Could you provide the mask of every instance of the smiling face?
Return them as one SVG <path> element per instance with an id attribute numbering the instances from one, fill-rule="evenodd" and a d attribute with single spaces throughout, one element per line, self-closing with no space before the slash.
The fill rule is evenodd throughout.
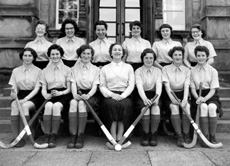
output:
<path id="1" fill-rule="evenodd" d="M 84 65 L 85 64 L 89 63 L 92 59 L 92 53 L 91 49 L 85 49 L 81 54 L 81 61 Z"/>
<path id="2" fill-rule="evenodd" d="M 176 50 L 172 55 L 173 63 L 176 64 L 182 64 L 183 56 L 183 55 L 182 51 Z"/>
<path id="3" fill-rule="evenodd" d="M 56 63 L 55 64 L 60 62 L 61 58 L 61 54 L 60 54 L 59 50 L 55 49 L 52 49 L 50 53 L 50 59 L 52 63 Z"/>
<path id="4" fill-rule="evenodd" d="M 191 31 L 192 36 L 194 40 L 200 40 L 202 38 L 202 34 L 201 30 L 200 30 L 196 28 L 192 28 Z"/>
<path id="5" fill-rule="evenodd" d="M 163 38 L 163 39 L 167 40 L 170 39 L 171 34 L 171 30 L 168 28 L 162 28 L 161 30 L 161 34 Z"/>
<path id="6" fill-rule="evenodd" d="M 139 26 L 135 25 L 132 27 L 132 31 L 131 32 L 133 37 L 139 37 L 141 33 L 141 28 Z"/>
<path id="7" fill-rule="evenodd" d="M 25 51 L 22 57 L 22 60 L 24 64 L 28 65 L 32 64 L 32 63 L 34 59 L 33 55 L 32 55 L 31 51 Z"/>
<path id="8" fill-rule="evenodd" d="M 203 51 L 198 51 L 196 55 L 197 61 L 199 65 L 203 65 L 206 64 L 208 58 L 205 52 Z"/>
<path id="9" fill-rule="evenodd" d="M 123 50 L 121 45 L 114 45 L 112 49 L 112 54 L 111 55 L 113 59 L 114 60 L 118 60 L 118 61 L 122 59 L 123 55 Z"/>
<path id="10" fill-rule="evenodd" d="M 65 31 L 66 35 L 68 38 L 72 38 L 75 34 L 75 30 L 73 25 L 69 23 L 68 22 L 65 26 Z"/>
<path id="11" fill-rule="evenodd" d="M 36 27 L 35 32 L 38 37 L 43 37 L 45 35 L 46 31 L 46 26 L 43 24 L 38 24 Z"/>
<path id="12" fill-rule="evenodd" d="M 154 58 L 154 57 L 153 53 L 148 53 L 144 56 L 143 60 L 144 66 L 149 67 L 153 66 Z"/>
<path id="13" fill-rule="evenodd" d="M 96 28 L 95 32 L 98 38 L 100 39 L 104 39 L 106 37 L 107 31 L 104 25 L 97 25 Z"/>

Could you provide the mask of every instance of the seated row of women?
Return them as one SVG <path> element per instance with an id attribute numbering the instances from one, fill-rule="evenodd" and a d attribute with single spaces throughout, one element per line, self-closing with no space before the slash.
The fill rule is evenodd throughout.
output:
<path id="1" fill-rule="evenodd" d="M 137 69 L 135 73 L 131 65 L 122 61 L 125 52 L 120 43 L 113 43 L 108 50 L 113 61 L 100 69 L 91 63 L 94 53 L 94 49 L 88 45 L 83 45 L 76 51 L 80 56 L 79 61 L 71 68 L 63 64 L 62 57 L 64 53 L 63 48 L 56 44 L 50 46 L 47 53 L 50 59 L 49 65 L 42 70 L 33 65 L 33 61 L 36 59 L 37 53 L 31 48 L 25 48 L 19 55 L 24 64 L 13 70 L 9 83 L 15 91 L 10 94 L 14 100 L 18 96 L 27 120 L 29 120 L 29 112 L 39 108 L 44 99 L 48 100 L 45 106 L 43 117 L 43 122 L 45 137 L 45 142 L 48 143 L 50 148 L 56 147 L 57 143 L 57 135 L 61 121 L 61 113 L 67 111 L 69 118 L 69 129 L 71 138 L 67 145 L 67 148 L 82 148 L 84 145 L 84 133 L 87 120 L 87 108 L 84 101 L 88 101 L 94 109 L 100 107 L 100 113 L 103 121 L 110 130 L 111 134 L 116 141 L 120 140 L 125 130 L 129 127 L 132 115 L 134 112 L 133 105 L 139 113 L 142 108 L 148 105 L 150 106 L 142 118 L 143 137 L 141 143 L 144 146 L 150 145 L 157 146 L 157 130 L 160 120 L 160 110 L 159 106 L 163 83 L 165 87 L 168 97 L 165 101 L 170 109 L 172 124 L 178 137 L 177 145 L 181 147 L 184 142 L 189 143 L 189 132 L 190 122 L 184 113 L 180 114 L 179 103 L 172 95 L 171 91 L 175 92 L 176 96 L 181 100 L 181 104 L 190 114 L 190 105 L 188 99 L 190 86 L 191 92 L 194 99 L 194 103 L 201 104 L 201 119 L 200 126 L 203 133 L 212 143 L 216 143 L 215 135 L 218 112 L 222 114 L 220 102 L 216 91 L 219 87 L 218 74 L 216 70 L 207 63 L 209 51 L 205 46 L 197 46 L 195 49 L 195 54 L 197 58 L 198 64 L 190 70 L 183 65 L 184 49 L 179 46 L 170 50 L 168 56 L 173 59 L 173 63 L 163 68 L 161 72 L 159 68 L 152 66 L 157 57 L 152 49 L 144 49 L 141 55 L 142 66 Z M 17 136 L 24 126 L 20 121 L 19 112 L 15 101 L 12 101 L 11 122 L 13 136 Z M 203 93 L 199 97 L 197 92 L 201 81 L 203 84 Z M 139 95 L 133 98 L 132 93 L 136 84 Z M 97 93 L 98 86 L 103 97 L 100 102 Z M 22 139 L 17 146 L 20 147 L 25 145 L 25 139 Z M 157 98 L 153 103 L 150 99 L 156 94 L 158 94 Z M 69 110 L 63 108 L 70 103 Z M 78 92 L 78 89 L 82 91 L 81 96 Z M 42 89 L 40 94 L 39 89 Z"/>

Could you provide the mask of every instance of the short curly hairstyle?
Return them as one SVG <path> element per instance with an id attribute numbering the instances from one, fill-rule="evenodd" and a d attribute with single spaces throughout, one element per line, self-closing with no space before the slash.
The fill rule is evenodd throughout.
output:
<path id="1" fill-rule="evenodd" d="M 109 49 L 109 53 L 112 59 L 113 59 L 112 55 L 112 51 L 113 47 L 117 45 L 121 46 L 123 54 L 122 57 L 123 58 L 125 54 L 125 50 L 120 43 L 115 43 L 111 44 L 111 45 Z"/>
<path id="2" fill-rule="evenodd" d="M 51 34 L 49 32 L 49 28 L 48 24 L 44 21 L 42 20 L 38 20 L 35 25 L 35 29 L 38 25 L 44 25 L 45 27 L 46 32 L 45 35 L 47 35 L 48 38 L 52 38 Z"/>
<path id="3" fill-rule="evenodd" d="M 136 21 L 131 22 L 129 25 L 130 31 L 132 31 L 133 26 L 137 26 L 140 27 L 141 31 L 142 29 L 142 23 L 141 22 L 136 20 Z"/>
<path id="4" fill-rule="evenodd" d="M 70 18 L 66 18 L 62 24 L 61 27 L 60 31 L 61 31 L 63 37 L 63 34 L 66 35 L 65 28 L 66 24 L 72 24 L 75 30 L 75 36 L 79 30 L 79 28 L 75 20 L 74 20 Z"/>
<path id="5" fill-rule="evenodd" d="M 53 50 L 57 50 L 61 53 L 60 54 L 62 58 L 64 54 L 64 51 L 62 47 L 56 44 L 51 45 L 48 49 L 47 54 L 49 58 L 51 54 L 52 49 Z"/>
<path id="6" fill-rule="evenodd" d="M 190 28 L 189 37 L 193 39 L 192 34 L 192 29 L 195 28 L 201 31 L 202 32 L 202 36 L 200 37 L 204 38 L 206 36 L 206 32 L 205 31 L 200 24 L 195 24 Z"/>
<path id="7" fill-rule="evenodd" d="M 201 46 L 199 45 L 195 47 L 194 52 L 196 57 L 197 57 L 197 53 L 198 51 L 201 52 L 205 52 L 208 58 L 209 56 L 209 49 L 205 46 Z"/>
<path id="8" fill-rule="evenodd" d="M 104 25 L 104 26 L 107 31 L 108 27 L 107 23 L 103 20 L 101 20 L 97 21 L 94 25 L 94 30 L 96 31 L 97 26 L 100 25 Z"/>
<path id="9" fill-rule="evenodd" d="M 146 48 L 146 50 L 145 48 L 141 54 L 141 61 L 143 65 L 144 63 L 144 58 L 147 54 L 148 53 L 152 53 L 153 54 L 154 62 L 156 60 L 156 56 L 155 52 L 151 49 L 150 48 Z"/>
<path id="10" fill-rule="evenodd" d="M 162 24 L 159 28 L 159 30 L 158 35 L 160 39 L 163 39 L 163 37 L 161 33 L 161 30 L 164 28 L 169 28 L 171 32 L 170 37 L 170 39 L 173 35 L 173 29 L 171 25 L 167 24 Z"/>
<path id="11" fill-rule="evenodd" d="M 185 51 L 183 47 L 179 46 L 177 46 L 173 47 L 170 51 L 169 49 L 168 55 L 172 58 L 173 55 L 175 51 L 181 51 L 182 53 L 183 59 L 184 57 L 184 53 Z"/>
<path id="12" fill-rule="evenodd" d="M 37 57 L 37 54 L 35 50 L 29 47 L 25 48 L 19 53 L 19 57 L 22 61 L 22 58 L 24 54 L 26 51 L 30 51 L 34 59 L 33 58 L 33 62 L 35 62 Z"/>
<path id="13" fill-rule="evenodd" d="M 92 60 L 95 52 L 93 48 L 89 45 L 87 44 L 85 44 L 83 45 L 76 50 L 78 51 L 76 51 L 79 57 L 81 58 L 81 56 L 82 52 L 86 50 L 86 49 L 90 49 L 91 50 Z"/>

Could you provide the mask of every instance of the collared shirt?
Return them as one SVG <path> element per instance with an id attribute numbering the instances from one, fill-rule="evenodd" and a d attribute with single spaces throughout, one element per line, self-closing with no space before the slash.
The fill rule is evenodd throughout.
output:
<path id="1" fill-rule="evenodd" d="M 191 62 L 197 62 L 197 61 L 194 51 L 196 46 L 200 45 L 202 46 L 206 46 L 208 48 L 209 52 L 209 57 L 207 58 L 211 58 L 217 56 L 217 55 L 213 46 L 211 42 L 201 39 L 199 41 L 195 41 L 195 40 L 191 42 L 188 42 L 185 46 L 185 56 L 189 58 L 187 59 Z"/>
<path id="2" fill-rule="evenodd" d="M 203 84 L 203 88 L 206 89 L 212 89 L 219 88 L 219 83 L 218 74 L 217 70 L 208 64 L 207 63 L 202 67 L 198 65 L 197 65 L 191 69 L 191 83 L 190 87 L 193 88 L 195 88 L 197 90 L 199 89 L 199 85 L 201 81 Z"/>
<path id="3" fill-rule="evenodd" d="M 191 74 L 189 69 L 183 65 L 181 65 L 178 67 L 173 64 L 169 65 L 168 65 L 164 67 L 163 66 L 162 72 L 163 78 L 163 82 L 165 82 L 169 83 L 170 87 L 173 91 L 180 91 L 184 90 L 184 85 L 190 85 L 190 78 Z"/>
<path id="4" fill-rule="evenodd" d="M 156 61 L 156 62 L 161 63 L 171 63 L 173 61 L 171 57 L 168 55 L 169 49 L 170 51 L 173 47 L 178 46 L 182 46 L 180 42 L 172 40 L 173 39 L 166 40 L 162 39 L 162 40 L 154 42 L 152 48 L 156 55 L 157 56 Z"/>
<path id="5" fill-rule="evenodd" d="M 161 83 L 162 83 L 162 75 L 161 70 L 153 66 L 149 69 L 147 68 L 143 65 L 142 67 L 138 68 L 135 72 L 135 76 L 136 84 L 141 84 L 143 87 L 144 91 L 156 91 L 156 84 Z"/>
<path id="6" fill-rule="evenodd" d="M 36 87 L 38 86 L 40 87 L 41 85 L 39 81 L 40 81 L 41 73 L 41 69 L 40 69 L 32 64 L 27 68 L 23 65 L 16 68 L 13 71 L 9 81 L 9 84 L 18 89 L 16 90 L 32 90 Z"/>
<path id="7" fill-rule="evenodd" d="M 79 56 L 76 51 L 78 48 L 84 44 L 85 44 L 85 41 L 82 39 L 78 37 L 75 36 L 70 39 L 68 37 L 64 37 L 57 40 L 56 43 L 56 44 L 60 45 L 63 49 L 64 50 L 64 54 L 62 58 L 66 60 L 77 60 Z"/>
<path id="8" fill-rule="evenodd" d="M 137 38 L 131 37 L 133 38 L 127 39 L 123 42 L 122 47 L 125 49 L 127 56 L 126 62 L 131 63 L 141 63 L 141 53 L 142 53 L 144 49 L 149 48 L 151 48 L 151 45 L 149 41 L 142 38 L 141 37 Z"/>
<path id="9" fill-rule="evenodd" d="M 111 91 L 119 91 L 124 93 L 120 94 L 125 98 L 130 95 L 134 88 L 134 72 L 132 66 L 123 62 L 118 63 L 111 62 L 110 64 L 103 66 L 100 72 L 100 89 L 102 93 L 105 97 L 111 97 L 112 93 Z"/>
<path id="10" fill-rule="evenodd" d="M 64 65 L 62 61 L 60 61 L 60 62 L 56 67 L 53 63 L 49 63 L 46 68 L 42 71 L 41 83 L 47 85 L 48 90 L 55 88 L 67 88 L 67 82 L 71 81 L 70 80 L 71 74 L 71 70 L 68 66 Z"/>
<path id="11" fill-rule="evenodd" d="M 85 90 L 91 89 L 93 85 L 101 83 L 99 81 L 99 79 L 100 69 L 94 65 L 93 65 L 90 63 L 89 63 L 86 65 L 85 65 L 81 62 L 77 64 L 76 64 L 71 68 L 72 74 L 71 78 L 71 82 L 76 83 L 79 88 Z"/>
<path id="12" fill-rule="evenodd" d="M 52 44 L 52 43 L 48 41 L 43 37 L 44 38 L 39 38 L 37 37 L 36 39 L 26 44 L 25 48 L 31 47 L 30 48 L 34 49 L 38 56 L 36 59 L 36 61 L 48 61 L 49 59 L 47 53 L 48 49 Z"/>
<path id="13" fill-rule="evenodd" d="M 112 59 L 109 53 L 109 49 L 111 45 L 111 44 L 115 43 L 113 41 L 109 40 L 106 38 L 102 40 L 101 39 L 97 39 L 89 44 L 93 49 L 94 49 L 95 53 L 93 57 L 93 61 L 92 61 L 93 63 L 104 62 L 111 62 Z"/>

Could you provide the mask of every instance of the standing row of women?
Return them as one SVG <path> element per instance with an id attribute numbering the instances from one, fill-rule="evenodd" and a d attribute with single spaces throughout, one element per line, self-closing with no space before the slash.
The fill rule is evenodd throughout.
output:
<path id="1" fill-rule="evenodd" d="M 98 21 L 95 26 L 95 31 L 99 39 L 85 46 L 82 39 L 75 37 L 76 29 L 76 23 L 71 20 L 67 19 L 63 24 L 62 28 L 65 33 L 65 37 L 58 39 L 57 44 L 49 46 L 47 53 L 50 62 L 42 72 L 31 63 L 36 59 L 36 51 L 24 49 L 22 53 L 23 66 L 25 69 L 21 74 L 25 77 L 21 77 L 24 87 L 19 87 L 20 81 L 17 81 L 19 75 L 15 74 L 18 68 L 13 71 L 10 83 L 16 90 L 23 106 L 24 110 L 28 110 L 37 108 L 36 101 L 30 100 L 37 97 L 36 92 L 42 87 L 42 96 L 49 101 L 45 106 L 43 118 L 44 130 L 46 137 L 46 141 L 51 148 L 56 146 L 56 139 L 61 119 L 61 113 L 67 111 L 69 116 L 69 129 L 72 136 L 67 146 L 69 148 L 82 148 L 84 145 L 84 132 L 87 119 L 87 110 L 83 100 L 88 100 L 96 109 L 98 105 L 99 96 L 95 96 L 99 83 L 101 92 L 104 97 L 101 111 L 103 118 L 108 120 L 105 122 L 110 129 L 111 133 L 115 140 L 119 141 L 130 123 L 130 119 L 133 112 L 132 95 L 136 76 L 136 84 L 139 96 L 138 104 L 139 110 L 146 105 L 151 105 L 150 109 L 146 112 L 142 119 L 143 132 L 142 145 L 145 146 L 149 144 L 153 146 L 157 145 L 156 133 L 160 119 L 159 96 L 153 104 L 150 99 L 156 94 L 161 95 L 163 81 L 169 98 L 167 102 L 171 111 L 171 117 L 173 126 L 178 136 L 177 146 L 182 146 L 183 141 L 188 142 L 189 121 L 183 114 L 182 119 L 184 139 L 182 135 L 180 117 L 178 104 L 171 95 L 170 91 L 175 91 L 177 96 L 182 100 L 182 106 L 189 111 L 188 96 L 190 81 L 190 70 L 183 66 L 184 49 L 182 48 L 180 43 L 171 40 L 172 29 L 171 25 L 163 24 L 160 29 L 162 40 L 154 43 L 152 50 L 149 42 L 141 38 L 141 24 L 137 20 L 130 25 L 130 29 L 132 33 L 132 38 L 124 42 L 122 46 L 118 43 L 112 44 L 106 37 L 107 24 L 103 21 Z M 219 106 L 217 107 L 211 106 L 212 110 L 219 108 L 220 104 L 217 97 L 213 100 L 209 101 L 218 86 L 218 76 L 213 81 L 211 76 L 208 80 L 203 80 L 209 83 L 214 81 L 217 83 L 212 87 L 204 87 L 212 90 L 203 99 L 197 98 L 196 93 L 192 92 L 198 103 L 203 102 L 207 102 Z M 31 87 L 27 86 L 29 76 L 26 71 L 32 67 L 36 68 L 39 74 L 37 78 L 32 80 Z M 14 102 L 12 102 L 12 121 L 12 130 L 18 124 L 19 116 Z M 46 26 L 42 24 L 37 24 L 41 26 L 36 32 L 43 33 L 43 36 L 37 34 L 37 43 L 42 44 L 41 40 L 44 36 Z M 215 133 L 216 119 L 212 118 L 211 133 L 211 141 L 215 140 Z M 25 89 L 30 91 L 24 96 L 20 97 L 18 93 Z M 200 52 L 204 52 L 208 60 L 209 51 L 204 51 L 203 46 Z M 70 110 L 63 109 L 70 101 Z M 13 130 L 15 137 L 20 130 L 18 128 Z M 213 71 L 208 75 L 215 74 L 215 69 L 210 66 L 208 67 Z M 101 70 L 92 64 L 91 61 L 100 67 L 103 66 Z M 26 64 L 27 60 L 26 56 L 30 57 L 30 63 Z M 82 92 L 82 95 L 76 92 L 79 88 Z M 123 59 L 132 65 L 124 63 Z M 217 117 L 214 112 L 211 117 Z M 207 105 L 206 113 L 210 109 Z M 208 64 L 214 61 L 207 60 Z M 11 97 L 16 98 L 13 92 Z M 27 104 L 29 99 L 32 104 Z M 41 54 L 46 55 L 45 50 Z M 22 141 L 21 146 L 26 143 Z M 79 115 L 77 119 L 77 111 Z"/>

